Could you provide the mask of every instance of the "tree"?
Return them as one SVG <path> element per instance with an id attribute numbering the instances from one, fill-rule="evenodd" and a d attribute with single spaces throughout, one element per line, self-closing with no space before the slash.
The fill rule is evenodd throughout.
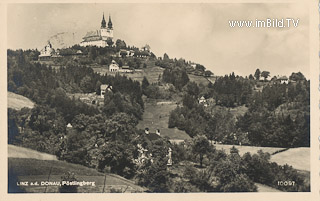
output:
<path id="1" fill-rule="evenodd" d="M 116 47 L 118 50 L 123 49 L 127 48 L 126 47 L 126 45 L 125 41 L 118 39 L 116 42 Z"/>
<path id="2" fill-rule="evenodd" d="M 150 85 L 149 82 L 145 76 L 143 77 L 145 78 L 143 78 L 141 87 L 144 94 L 146 94 L 146 90 L 149 85 Z"/>
<path id="3" fill-rule="evenodd" d="M 196 64 L 196 65 L 195 69 L 199 71 L 204 72 L 205 71 L 205 67 L 204 66 L 200 64 Z"/>
<path id="4" fill-rule="evenodd" d="M 168 54 L 166 53 L 164 53 L 163 60 L 166 61 L 170 60 Z"/>
<path id="5" fill-rule="evenodd" d="M 93 61 L 94 61 L 98 55 L 96 49 L 96 47 L 90 47 L 89 52 L 89 54 L 88 55 L 92 62 Z"/>
<path id="6" fill-rule="evenodd" d="M 199 155 L 200 163 L 200 167 L 202 167 L 203 163 L 202 165 L 204 155 L 205 155 L 210 152 L 211 146 L 208 140 L 205 136 L 201 135 L 198 135 L 192 139 L 192 148 L 193 152 L 197 155 Z"/>
<path id="7" fill-rule="evenodd" d="M 270 75 L 270 72 L 266 71 L 262 71 L 264 72 L 261 72 L 261 76 L 264 77 L 265 81 Z"/>
<path id="8" fill-rule="evenodd" d="M 197 84 L 198 83 L 192 82 L 188 82 L 184 87 L 185 91 L 186 89 L 187 94 L 192 96 L 196 98 L 198 97 L 200 90 Z"/>
<path id="9" fill-rule="evenodd" d="M 83 78 L 80 83 L 80 86 L 82 90 L 84 93 L 88 93 L 94 91 L 92 80 L 90 76 L 87 76 L 83 77 Z"/>
<path id="10" fill-rule="evenodd" d="M 293 72 L 289 78 L 289 79 L 293 81 L 297 81 L 306 80 L 305 76 L 300 72 L 296 73 Z"/>
<path id="11" fill-rule="evenodd" d="M 205 76 L 208 77 L 212 76 L 213 74 L 210 70 L 206 70 L 205 72 Z"/>
<path id="12" fill-rule="evenodd" d="M 62 184 L 59 188 L 59 192 L 62 193 L 77 193 L 78 191 L 78 186 L 76 185 L 68 185 L 63 182 L 73 182 L 77 181 L 77 179 L 74 173 L 68 171 L 68 172 L 64 174 L 61 178 L 61 184 Z"/>
<path id="13" fill-rule="evenodd" d="M 114 43 L 112 40 L 112 38 L 107 38 L 107 43 L 110 48 Z"/>
<path id="14" fill-rule="evenodd" d="M 98 149 L 98 167 L 101 171 L 102 170 L 107 166 L 109 166 L 112 173 L 115 173 L 119 175 L 123 176 L 127 178 L 131 178 L 134 174 L 134 167 L 133 158 L 134 146 L 128 143 L 120 142 L 108 142 L 106 145 L 102 146 Z"/>
<path id="15" fill-rule="evenodd" d="M 256 69 L 254 76 L 256 79 L 257 80 L 259 80 L 260 76 L 261 73 L 259 69 Z"/>

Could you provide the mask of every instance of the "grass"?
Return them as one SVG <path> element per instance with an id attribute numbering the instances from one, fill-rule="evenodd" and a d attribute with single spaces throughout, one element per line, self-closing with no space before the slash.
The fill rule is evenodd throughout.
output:
<path id="1" fill-rule="evenodd" d="M 32 158 L 42 160 L 57 160 L 56 156 L 45 153 L 40 152 L 26 148 L 22 147 L 20 147 L 12 145 L 8 145 L 8 157 L 13 158 Z"/>
<path id="2" fill-rule="evenodd" d="M 232 146 L 235 146 L 239 151 L 239 153 L 241 156 L 248 152 L 251 154 L 255 154 L 256 153 L 260 150 L 261 150 L 265 153 L 274 154 L 272 153 L 276 152 L 280 150 L 282 150 L 285 148 L 268 147 L 261 147 L 249 146 L 231 145 L 215 144 L 216 149 L 221 150 L 225 150 L 227 154 L 228 153 L 229 153 Z"/>
<path id="3" fill-rule="evenodd" d="M 274 162 L 279 163 L 277 164 L 282 165 L 287 164 L 292 166 L 296 169 L 306 171 L 310 171 L 310 148 L 306 147 L 302 147 L 300 148 L 291 148 L 286 151 L 276 154 L 271 157 L 271 161 Z"/>
<path id="4" fill-rule="evenodd" d="M 263 152 L 271 154 L 271 158 L 270 160 L 271 162 L 275 162 L 280 165 L 284 165 L 287 164 L 300 171 L 303 171 L 310 172 L 310 148 L 304 147 L 298 148 L 294 148 L 286 149 L 288 148 L 266 147 L 244 146 L 237 145 L 234 145 L 239 151 L 239 154 L 242 155 L 249 151 L 250 154 L 254 154 L 256 153 L 260 150 L 264 151 Z M 233 145 L 230 145 L 215 144 L 216 149 L 220 150 L 224 150 L 228 153 Z"/>
<path id="5" fill-rule="evenodd" d="M 208 79 L 202 76 L 192 75 L 194 74 L 188 74 L 189 80 L 192 82 L 194 82 L 198 84 L 198 85 L 200 84 L 204 84 L 202 85 L 206 86 L 208 85 L 210 81 L 208 81 Z"/>
<path id="6" fill-rule="evenodd" d="M 147 190 L 143 188 L 136 185 L 131 181 L 114 174 L 104 174 L 99 172 L 94 169 L 88 168 L 80 165 L 68 163 L 63 161 L 45 160 L 40 160 L 28 158 L 9 158 L 8 161 L 9 177 L 9 181 L 22 181 L 35 182 L 41 183 L 41 181 L 53 181 L 60 182 L 62 176 L 69 171 L 74 173 L 78 181 L 95 182 L 95 186 L 78 186 L 78 192 L 87 192 L 91 193 L 108 192 L 142 192 Z M 30 193 L 58 192 L 59 186 L 51 186 L 47 187 L 43 185 L 35 186 L 30 186 L 22 187 L 22 191 Z M 10 185 L 16 185 L 15 182 Z"/>
<path id="7" fill-rule="evenodd" d="M 143 129 L 147 127 L 149 128 L 151 132 L 155 132 L 156 129 L 160 129 L 161 135 L 162 136 L 166 136 L 170 138 L 171 139 L 181 140 L 190 139 L 189 135 L 182 131 L 176 128 L 168 128 L 168 124 L 170 112 L 176 108 L 177 106 L 175 102 L 168 102 L 146 101 L 145 104 L 145 110 L 143 116 L 143 120 L 139 122 L 138 126 L 136 126 L 140 129 Z"/>
<path id="8" fill-rule="evenodd" d="M 19 110 L 25 107 L 29 108 L 33 108 L 35 104 L 29 99 L 21 95 L 16 94 L 11 92 L 7 92 L 8 108 L 12 108 L 13 109 Z"/>

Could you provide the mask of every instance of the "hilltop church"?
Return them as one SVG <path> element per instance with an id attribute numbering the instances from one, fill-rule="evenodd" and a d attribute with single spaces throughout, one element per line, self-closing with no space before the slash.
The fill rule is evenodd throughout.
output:
<path id="1" fill-rule="evenodd" d="M 93 31 L 89 32 L 83 37 L 83 41 L 80 44 L 80 46 L 90 46 L 105 47 L 112 43 L 113 35 L 113 27 L 110 15 L 109 16 L 108 26 L 106 26 L 106 23 L 105 18 L 103 13 L 102 23 L 101 21 L 101 26 L 100 30 Z"/>

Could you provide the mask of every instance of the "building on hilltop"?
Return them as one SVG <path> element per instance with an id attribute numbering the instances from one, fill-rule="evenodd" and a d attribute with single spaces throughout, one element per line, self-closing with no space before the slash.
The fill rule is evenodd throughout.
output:
<path id="1" fill-rule="evenodd" d="M 288 82 L 289 82 L 287 77 L 285 76 L 280 76 L 282 77 L 278 76 L 277 80 L 282 84 L 285 84 L 283 83 L 288 84 Z"/>
<path id="2" fill-rule="evenodd" d="M 54 50 L 51 43 L 50 42 L 49 40 L 47 44 L 40 52 L 39 59 L 40 60 L 47 60 L 51 59 L 52 55 L 54 54 Z"/>
<path id="3" fill-rule="evenodd" d="M 83 38 L 83 40 L 80 44 L 80 46 L 90 46 L 105 47 L 109 45 L 112 45 L 113 33 L 113 26 L 110 15 L 109 16 L 108 26 L 106 26 L 106 22 L 103 13 L 102 23 L 101 21 L 101 26 L 100 30 L 92 31 L 88 32 Z"/>

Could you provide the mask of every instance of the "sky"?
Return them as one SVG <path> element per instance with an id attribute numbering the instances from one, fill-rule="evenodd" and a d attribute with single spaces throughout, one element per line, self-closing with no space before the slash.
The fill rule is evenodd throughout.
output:
<path id="1" fill-rule="evenodd" d="M 254 73 L 256 69 L 269 71 L 272 75 L 289 75 L 293 72 L 302 72 L 306 77 L 310 77 L 309 60 L 309 14 L 307 5 L 298 3 L 286 4 L 275 3 L 263 4 L 236 3 L 232 4 L 206 4 L 202 3 L 196 4 L 92 4 L 12 4 L 8 6 L 7 41 L 7 47 L 11 49 L 36 49 L 41 50 L 46 44 L 48 40 L 56 41 L 60 40 L 60 44 L 68 45 L 80 43 L 82 38 L 87 32 L 99 29 L 101 25 L 102 13 L 107 19 L 110 14 L 113 23 L 114 31 L 114 39 L 121 39 L 131 46 L 141 47 L 146 44 L 150 45 L 152 51 L 159 57 L 166 53 L 172 58 L 183 58 L 203 65 L 217 75 L 224 75 L 233 72 L 238 75 L 246 76 Z M 266 20 L 267 18 L 274 19 L 284 19 L 288 18 L 299 19 L 298 27 L 282 28 L 231 28 L 228 20 Z"/>

